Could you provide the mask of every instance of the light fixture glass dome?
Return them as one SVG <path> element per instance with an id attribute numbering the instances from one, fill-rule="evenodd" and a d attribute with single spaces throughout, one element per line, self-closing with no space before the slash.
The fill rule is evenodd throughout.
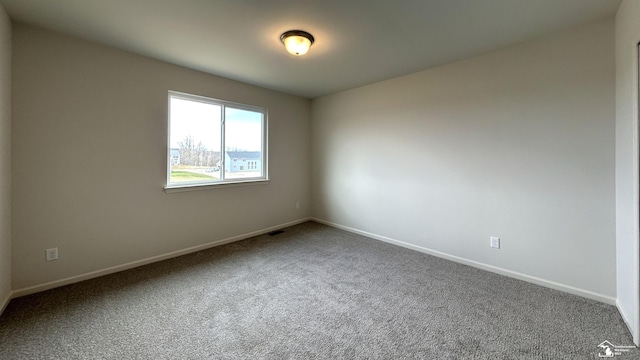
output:
<path id="1" fill-rule="evenodd" d="M 314 41 L 314 37 L 310 34 L 304 31 L 298 30 L 292 30 L 286 32 L 281 35 L 280 39 L 289 53 L 295 56 L 300 56 L 306 54 L 309 50 Z"/>

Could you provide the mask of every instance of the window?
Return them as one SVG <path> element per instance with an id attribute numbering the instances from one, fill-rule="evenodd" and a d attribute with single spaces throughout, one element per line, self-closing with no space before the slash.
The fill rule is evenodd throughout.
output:
<path id="1" fill-rule="evenodd" d="M 244 182 L 253 182 L 267 180 L 267 113 L 266 109 L 170 91 L 169 96 L 169 121 L 167 175 L 167 188 L 174 188 Z M 249 158 L 255 165 L 250 168 L 239 166 Z"/>

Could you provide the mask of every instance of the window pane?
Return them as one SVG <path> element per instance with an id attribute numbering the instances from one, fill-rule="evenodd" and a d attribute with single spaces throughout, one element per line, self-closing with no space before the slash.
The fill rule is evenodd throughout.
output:
<path id="1" fill-rule="evenodd" d="M 225 179 L 255 178 L 263 176 L 263 155 L 262 151 L 263 147 L 263 115 L 261 112 L 225 107 Z M 255 166 L 246 166 L 251 161 Z"/>
<path id="2" fill-rule="evenodd" d="M 205 182 L 218 181 L 221 177 L 220 171 L 221 129 L 221 106 L 207 103 L 183 99 L 171 96 L 170 111 L 170 184 L 190 182 Z"/>
<path id="3" fill-rule="evenodd" d="M 240 181 L 250 181 L 265 180 L 267 172 L 266 133 L 266 110 L 199 96 L 169 91 L 169 148 L 167 174 L 168 179 L 166 188 L 177 187 L 181 188 L 211 184 L 215 185 Z"/>

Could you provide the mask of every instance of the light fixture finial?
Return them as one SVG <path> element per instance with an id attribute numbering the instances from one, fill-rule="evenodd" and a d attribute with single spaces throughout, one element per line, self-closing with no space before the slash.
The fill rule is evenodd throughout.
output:
<path id="1" fill-rule="evenodd" d="M 301 56 L 305 54 L 309 51 L 310 46 L 314 43 L 315 40 L 313 36 L 307 32 L 300 30 L 292 30 L 284 32 L 280 37 L 281 43 L 283 43 L 287 51 L 291 54 L 295 56 Z"/>

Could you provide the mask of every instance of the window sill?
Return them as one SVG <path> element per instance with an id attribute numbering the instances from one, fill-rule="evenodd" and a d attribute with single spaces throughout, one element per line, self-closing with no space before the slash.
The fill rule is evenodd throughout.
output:
<path id="1" fill-rule="evenodd" d="M 217 183 L 195 184 L 174 185 L 170 186 L 166 186 L 164 189 L 165 193 L 173 193 L 193 191 L 211 190 L 215 189 L 237 187 L 252 186 L 261 185 L 265 185 L 270 183 L 270 179 L 262 179 L 258 180 L 254 180 L 238 181 Z"/>

